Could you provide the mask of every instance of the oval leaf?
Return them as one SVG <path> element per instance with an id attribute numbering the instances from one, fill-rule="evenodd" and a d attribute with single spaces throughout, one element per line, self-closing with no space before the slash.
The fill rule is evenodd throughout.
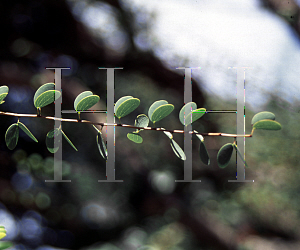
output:
<path id="1" fill-rule="evenodd" d="M 44 92 L 37 97 L 34 102 L 34 106 L 37 108 L 41 108 L 48 105 L 52 103 L 56 100 L 61 96 L 61 92 L 59 91 L 53 90 L 49 90 Z"/>
<path id="2" fill-rule="evenodd" d="M 265 120 L 261 120 L 255 123 L 254 122 L 253 128 L 255 129 L 272 130 L 280 130 L 281 128 L 281 124 L 277 122 L 272 120 L 267 120 L 267 119 Z"/>
<path id="3" fill-rule="evenodd" d="M 169 139 L 173 139 L 173 137 L 172 133 L 167 131 L 163 131 L 168 137 Z"/>
<path id="4" fill-rule="evenodd" d="M 77 110 L 77 106 L 80 101 L 86 97 L 93 95 L 94 94 L 90 91 L 85 91 L 81 93 L 75 98 L 74 105 L 74 109 Z"/>
<path id="5" fill-rule="evenodd" d="M 0 94 L 8 94 L 9 90 L 8 86 L 4 85 L 0 87 Z"/>
<path id="6" fill-rule="evenodd" d="M 136 143 L 142 143 L 143 141 L 143 139 L 138 133 L 134 132 L 132 133 L 128 133 L 127 136 L 128 139 Z"/>
<path id="7" fill-rule="evenodd" d="M 135 120 L 135 125 L 133 126 L 140 127 L 147 127 L 149 124 L 149 117 L 148 119 L 147 115 L 144 114 L 140 114 L 140 116 L 139 114 Z"/>
<path id="8" fill-rule="evenodd" d="M 107 156 L 108 156 L 106 145 L 103 139 L 101 131 L 98 130 L 98 133 L 96 139 L 98 148 L 101 155 L 105 160 L 107 160 Z"/>
<path id="9" fill-rule="evenodd" d="M 18 123 L 17 123 L 20 128 L 30 137 L 33 141 L 38 142 L 38 141 L 29 130 L 24 124 L 18 121 Z"/>
<path id="10" fill-rule="evenodd" d="M 154 110 L 151 117 L 150 118 L 153 123 L 157 122 L 169 115 L 174 109 L 174 105 L 170 104 L 165 104 L 160 106 Z"/>
<path id="11" fill-rule="evenodd" d="M 232 143 L 228 143 L 224 145 L 223 145 L 219 151 L 217 155 L 217 161 L 220 168 L 225 168 L 228 164 L 231 158 L 233 150 L 233 145 Z"/>
<path id="12" fill-rule="evenodd" d="M 116 111 L 120 105 L 121 104 L 125 101 L 134 97 L 130 96 L 125 96 L 123 97 L 122 97 L 116 102 L 114 111 L 115 111 L 116 114 Z"/>
<path id="13" fill-rule="evenodd" d="M 5 97 L 6 97 L 8 93 L 3 93 L 1 94 L 0 95 L 0 104 L 4 103 L 6 101 L 3 101 Z"/>
<path id="14" fill-rule="evenodd" d="M 64 137 L 71 146 L 77 151 L 78 151 L 76 147 L 75 147 L 71 141 L 61 129 L 61 132 Z"/>
<path id="15" fill-rule="evenodd" d="M 9 248 L 13 246 L 13 243 L 8 241 L 1 241 L 0 244 L 0 250 L 3 250 Z"/>
<path id="16" fill-rule="evenodd" d="M 182 124 L 185 125 L 185 120 L 187 116 L 187 114 L 188 114 L 192 113 L 190 112 L 197 109 L 197 104 L 193 102 L 188 102 L 190 103 L 185 104 L 181 109 L 179 113 L 179 119 Z"/>
<path id="17" fill-rule="evenodd" d="M 48 151 L 52 153 L 56 153 L 58 151 L 59 147 L 54 147 L 54 137 L 57 137 L 61 132 L 61 130 L 57 128 L 51 130 L 47 133 L 46 138 L 46 144 Z M 59 141 L 58 141 L 59 143 L 61 142 Z"/>
<path id="18" fill-rule="evenodd" d="M 140 102 L 141 101 L 137 98 L 127 98 L 126 100 L 119 104 L 118 102 L 118 106 L 116 103 L 115 111 L 116 110 L 115 114 L 119 119 L 127 115 L 133 111 L 139 106 Z"/>
<path id="19" fill-rule="evenodd" d="M 252 125 L 261 120 L 267 119 L 270 120 L 275 120 L 275 116 L 272 112 L 264 111 L 262 112 L 260 112 L 255 115 L 254 116 L 251 121 L 251 125 Z"/>
<path id="20" fill-rule="evenodd" d="M 173 150 L 177 157 L 181 159 L 182 160 L 186 160 L 186 156 L 184 152 L 178 144 L 172 139 L 170 140 L 170 144 Z"/>
<path id="21" fill-rule="evenodd" d="M 160 101 L 155 101 L 149 108 L 148 112 L 148 116 L 152 122 L 151 118 L 154 111 L 155 110 L 162 105 L 168 104 L 169 103 L 165 100 L 158 100 Z"/>
<path id="22" fill-rule="evenodd" d="M 204 137 L 200 134 L 196 134 L 197 138 L 198 137 L 201 142 L 204 142 Z M 198 133 L 198 131 L 194 130 L 195 133 Z"/>
<path id="23" fill-rule="evenodd" d="M 199 153 L 201 161 L 205 164 L 208 165 L 210 164 L 210 159 L 205 145 L 204 142 L 201 141 L 200 144 Z"/>
<path id="24" fill-rule="evenodd" d="M 19 135 L 19 128 L 17 123 L 14 123 L 8 128 L 5 135 L 5 139 L 7 147 L 11 150 L 13 150 L 16 146 L 18 141 Z"/>
<path id="25" fill-rule="evenodd" d="M 91 95 L 89 96 L 88 96 L 82 99 L 77 105 L 75 110 L 78 111 L 83 111 L 87 110 L 93 106 L 98 102 L 99 102 L 100 98 L 98 95 Z"/>
<path id="26" fill-rule="evenodd" d="M 4 229 L 0 231 L 0 240 L 6 236 L 6 230 Z"/>
<path id="27" fill-rule="evenodd" d="M 51 92 L 49 92 L 46 95 L 42 96 L 45 92 L 50 91 L 55 91 L 55 84 L 53 83 L 47 83 L 43 85 L 35 92 L 34 99 L 34 105 L 36 108 L 40 107 L 40 108 L 45 106 L 53 102 L 59 98 L 61 94 L 60 91 L 52 92 L 52 94 L 51 96 Z"/>
<path id="28" fill-rule="evenodd" d="M 185 126 L 186 126 L 192 123 L 200 118 L 205 114 L 206 110 L 205 108 L 199 108 L 201 109 L 197 109 L 188 114 L 186 118 L 185 116 Z"/>

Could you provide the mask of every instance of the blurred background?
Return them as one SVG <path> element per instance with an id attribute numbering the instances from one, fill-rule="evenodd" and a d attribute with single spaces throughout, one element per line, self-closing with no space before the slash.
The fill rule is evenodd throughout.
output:
<path id="1" fill-rule="evenodd" d="M 0 110 L 21 113 L 36 113 L 33 103 L 34 92 L 43 84 L 54 81 L 54 72 L 45 67 L 72 67 L 62 71 L 62 109 L 70 110 L 77 95 L 88 89 L 102 98 L 93 109 L 106 109 L 106 72 L 97 67 L 125 67 L 115 72 L 115 101 L 126 94 L 141 99 L 141 105 L 132 113 L 122 119 L 122 123 L 133 125 L 137 114 L 147 114 L 149 106 L 155 101 L 163 99 L 176 106 L 172 114 L 158 122 L 157 126 L 172 129 L 183 129 L 177 115 L 184 103 L 184 72 L 175 67 L 202 67 L 192 71 L 193 101 L 208 110 L 236 110 L 236 73 L 227 67 L 253 67 L 246 71 L 245 85 L 246 103 L 246 134 L 251 132 L 250 121 L 255 113 L 266 110 L 274 113 L 282 126 L 281 131 L 256 131 L 253 137 L 246 139 L 246 179 L 255 180 L 254 183 L 227 183 L 236 177 L 235 156 L 226 169 L 219 169 L 216 159 L 217 153 L 221 146 L 234 140 L 228 138 L 204 138 L 212 163 L 208 167 L 199 161 L 199 139 L 193 138 L 193 179 L 200 179 L 201 183 L 174 183 L 183 178 L 183 162 L 173 153 L 167 137 L 156 131 L 141 131 L 144 143 L 136 144 L 125 137 L 132 129 L 116 127 L 116 178 L 124 183 L 97 183 L 105 177 L 105 161 L 99 153 L 96 143 L 96 130 L 86 124 L 63 123 L 63 130 L 78 149 L 77 153 L 63 140 L 63 177 L 72 183 L 45 183 L 46 179 L 53 179 L 53 155 L 47 151 L 45 143 L 46 134 L 55 126 L 51 120 L 20 118 L 40 142 L 36 144 L 21 131 L 17 148 L 10 152 L 5 145 L 5 132 L 10 125 L 17 121 L 16 117 L 1 116 L 0 133 L 0 224 L 7 228 L 7 236 L 3 239 L 13 241 L 15 249 L 155 250 L 248 249 L 300 249 L 300 231 L 299 166 L 300 110 L 299 92 L 300 32 L 300 2 L 293 0 L 172 0 L 148 1 L 126 0 L 24 0 L 0 1 L 1 44 L 0 49 L 0 82 L 11 89 Z M 236 133 L 236 114 L 208 113 L 193 125 L 193 129 L 202 132 Z M 105 114 L 84 114 L 83 118 L 98 122 L 106 122 Z M 54 115 L 54 103 L 42 109 L 44 115 Z M 173 138 L 183 148 L 183 135 L 177 134 Z M 77 118 L 72 114 L 64 114 L 64 118 Z"/>

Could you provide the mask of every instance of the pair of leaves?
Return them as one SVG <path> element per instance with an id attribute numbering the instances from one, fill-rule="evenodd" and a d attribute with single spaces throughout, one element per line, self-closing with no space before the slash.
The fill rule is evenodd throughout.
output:
<path id="1" fill-rule="evenodd" d="M 42 85 L 35 93 L 33 101 L 34 101 L 34 106 L 37 108 L 41 108 L 50 104 L 56 100 L 61 96 L 61 92 L 56 90 L 55 89 L 55 84 L 53 83 L 47 83 L 43 85 Z"/>
<path id="2" fill-rule="evenodd" d="M 9 91 L 9 88 L 8 87 L 4 85 L 5 86 L 1 86 L 0 89 L 0 104 L 3 104 L 5 102 L 4 99 L 7 95 Z"/>
<path id="3" fill-rule="evenodd" d="M 147 127 L 149 124 L 149 118 L 144 114 L 139 114 L 135 120 L 134 126 L 137 127 Z M 144 129 L 138 129 L 134 132 L 130 133 L 127 134 L 127 138 L 132 141 L 136 143 L 141 143 L 143 142 L 143 138 L 138 133 Z"/>
<path id="4" fill-rule="evenodd" d="M 179 113 L 179 119 L 182 124 L 186 126 L 192 123 L 200 118 L 205 114 L 206 110 L 207 109 L 203 108 L 197 109 L 197 107 L 196 103 L 192 102 L 189 102 L 182 107 Z"/>
<path id="5" fill-rule="evenodd" d="M 58 151 L 59 147 L 57 145 L 55 148 L 54 141 L 55 137 L 58 137 L 61 133 L 63 136 L 72 147 L 77 151 L 78 151 L 76 147 L 75 147 L 71 141 L 62 130 L 61 128 L 56 128 L 49 131 L 46 136 L 46 144 L 48 151 L 52 153 L 56 153 Z M 60 143 L 60 141 L 57 142 Z"/>
<path id="6" fill-rule="evenodd" d="M 174 109 L 174 105 L 170 104 L 165 100 L 161 100 L 154 102 L 150 107 L 148 111 L 148 116 L 153 123 L 157 122 L 169 115 Z"/>
<path id="7" fill-rule="evenodd" d="M 140 102 L 140 100 L 131 96 L 124 96 L 117 101 L 115 105 L 115 114 L 119 119 L 127 115 L 133 111 L 139 106 Z"/>
<path id="8" fill-rule="evenodd" d="M 101 131 L 97 129 L 98 128 L 93 125 L 94 129 L 95 128 L 97 132 L 96 140 L 99 151 L 102 157 L 106 160 L 107 160 L 108 156 L 108 154 L 105 142 L 104 142 Z"/>
<path id="9" fill-rule="evenodd" d="M 11 125 L 7 130 L 5 135 L 5 139 L 7 147 L 11 150 L 13 150 L 16 146 L 18 141 L 19 135 L 19 129 L 21 128 L 30 138 L 36 142 L 38 142 L 38 141 L 33 135 L 27 127 L 22 123 L 18 121 L 18 122 Z"/>
<path id="10" fill-rule="evenodd" d="M 217 155 L 217 161 L 220 168 L 225 168 L 228 164 L 230 160 L 234 149 L 236 150 L 239 156 L 245 164 L 247 167 L 247 163 L 244 160 L 244 158 L 238 148 L 236 144 L 234 143 L 228 143 L 224 145 L 223 145 L 219 151 Z"/>
<path id="11" fill-rule="evenodd" d="M 273 130 L 280 130 L 281 128 L 281 124 L 275 121 L 275 116 L 272 112 L 264 111 L 256 114 L 252 119 L 251 124 L 253 127 L 253 129 Z"/>
<path id="12" fill-rule="evenodd" d="M 77 96 L 74 102 L 74 109 L 77 111 L 85 111 L 92 107 L 93 106 L 98 102 L 99 102 L 100 98 L 98 95 L 92 95 L 94 94 L 90 91 L 87 91 L 83 92 Z"/>

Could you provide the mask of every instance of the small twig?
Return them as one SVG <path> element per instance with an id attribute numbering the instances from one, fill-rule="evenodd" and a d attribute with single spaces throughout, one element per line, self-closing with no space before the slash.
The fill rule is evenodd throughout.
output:
<path id="1" fill-rule="evenodd" d="M 39 118 L 41 118 L 51 120 L 55 120 L 65 122 L 85 123 L 104 126 L 118 126 L 136 129 L 152 130 L 159 131 L 164 131 L 174 133 L 182 133 L 182 134 L 186 131 L 182 130 L 170 130 L 162 128 L 144 127 L 138 127 L 130 125 L 113 123 L 102 123 L 94 122 L 87 120 L 70 119 L 53 117 L 49 116 L 45 116 L 34 114 L 22 114 L 7 112 L 0 111 L 0 115 L 4 115 L 18 117 Z M 197 133 L 193 131 L 189 131 L 190 134 L 200 134 L 203 136 L 214 136 L 235 137 L 252 137 L 253 132 L 253 130 L 251 134 L 239 135 L 235 134 L 219 133 Z"/>

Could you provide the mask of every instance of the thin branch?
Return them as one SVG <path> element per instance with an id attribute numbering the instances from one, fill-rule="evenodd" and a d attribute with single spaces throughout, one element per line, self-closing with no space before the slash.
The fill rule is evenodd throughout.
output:
<path id="1" fill-rule="evenodd" d="M 53 117 L 49 116 L 45 116 L 34 114 L 22 114 L 7 112 L 0 111 L 0 115 L 4 115 L 18 117 L 39 118 L 41 118 L 51 120 L 55 120 L 65 122 L 86 123 L 95 125 L 108 126 L 117 126 L 131 128 L 136 129 L 151 130 L 160 131 L 164 131 L 174 133 L 182 133 L 182 134 L 186 131 L 182 130 L 170 130 L 162 128 L 146 127 L 138 127 L 130 125 L 125 124 L 109 123 L 104 123 L 94 122 L 87 120 L 70 119 Z M 235 137 L 252 137 L 253 133 L 249 134 L 241 135 L 236 134 L 218 133 L 202 133 L 191 131 L 188 132 L 191 134 L 199 134 L 203 136 L 214 136 Z"/>

